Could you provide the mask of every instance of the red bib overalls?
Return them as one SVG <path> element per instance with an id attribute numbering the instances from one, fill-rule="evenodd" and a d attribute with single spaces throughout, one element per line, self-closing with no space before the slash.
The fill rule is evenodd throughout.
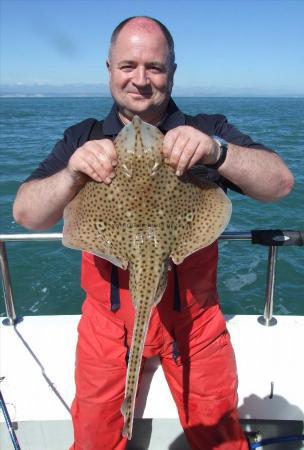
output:
<path id="1" fill-rule="evenodd" d="M 219 307 L 216 280 L 218 252 L 216 242 L 210 246 L 186 258 L 183 263 L 168 272 L 168 284 L 162 299 L 152 314 L 144 350 L 144 360 L 155 355 L 159 355 L 163 370 L 178 409 L 180 420 L 192 449 L 199 450 L 247 450 L 248 446 L 237 417 L 237 379 L 234 355 L 224 319 Z M 75 441 L 72 450 L 121 450 L 126 448 L 126 438 L 122 438 L 123 419 L 120 410 L 124 395 L 126 371 L 126 357 L 131 341 L 134 317 L 134 310 L 128 287 L 128 272 L 118 269 L 118 280 L 120 307 L 113 312 L 110 301 L 113 278 L 111 283 L 112 265 L 108 262 L 84 252 L 82 262 L 82 285 L 87 295 L 78 329 L 79 334 L 76 358 L 76 394 L 72 407 Z M 178 309 L 174 305 L 177 286 L 179 301 Z"/>

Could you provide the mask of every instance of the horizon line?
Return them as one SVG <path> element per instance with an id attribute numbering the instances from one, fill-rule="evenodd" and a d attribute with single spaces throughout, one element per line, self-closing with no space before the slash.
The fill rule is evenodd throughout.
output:
<path id="1" fill-rule="evenodd" d="M 255 93 L 229 95 L 225 94 L 200 94 L 196 93 L 191 95 L 175 94 L 172 95 L 173 98 L 304 98 L 304 94 L 253 94 Z M 19 93 L 13 94 L 0 94 L 0 98 L 61 98 L 105 98 L 109 99 L 113 97 L 109 94 L 87 93 L 82 94 L 70 93 L 65 94 L 61 93 L 32 94 L 23 94 Z"/>

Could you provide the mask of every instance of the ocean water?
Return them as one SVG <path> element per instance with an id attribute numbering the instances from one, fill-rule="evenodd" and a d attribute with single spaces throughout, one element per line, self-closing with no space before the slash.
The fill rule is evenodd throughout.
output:
<path id="1" fill-rule="evenodd" d="M 304 99 L 298 98 L 176 98 L 176 102 L 185 113 L 194 114 L 201 112 L 226 114 L 229 121 L 256 140 L 276 150 L 284 159 L 294 174 L 296 181 L 294 191 L 286 198 L 273 204 L 264 204 L 235 193 L 229 193 L 233 203 L 233 214 L 228 230 L 248 231 L 254 229 L 269 229 L 274 228 L 304 230 L 303 198 L 304 190 L 303 150 L 304 136 Z M 88 117 L 104 118 L 112 104 L 111 98 L 1 98 L 0 103 L 1 110 L 0 191 L 0 233 L 11 233 L 26 232 L 12 220 L 12 204 L 19 185 L 48 153 L 67 127 Z M 84 294 L 79 286 L 80 268 L 80 252 L 63 248 L 60 242 L 7 243 L 7 249 L 17 315 L 66 314 L 79 314 Z M 230 242 L 220 242 L 220 254 L 218 283 L 223 311 L 230 314 L 262 314 L 264 305 L 267 260 L 268 248 L 253 245 L 249 242 Z M 274 314 L 304 314 L 304 247 L 281 247 L 278 252 L 277 272 Z M 2 291 L 0 297 L 0 315 L 5 315 Z M 50 231 L 61 231 L 63 223 L 59 223 Z"/>

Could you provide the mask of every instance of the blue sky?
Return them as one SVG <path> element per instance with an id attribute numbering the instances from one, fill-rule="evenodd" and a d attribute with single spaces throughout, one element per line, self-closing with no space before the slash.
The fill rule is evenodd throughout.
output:
<path id="1" fill-rule="evenodd" d="M 175 40 L 178 69 L 175 80 L 176 91 L 187 92 L 200 92 L 213 95 L 304 95 L 304 0 L 195 0 L 191 1 L 175 0 L 150 1 L 140 0 L 123 1 L 83 0 L 1 0 L 1 61 L 0 72 L 2 84 L 24 86 L 31 84 L 42 85 L 90 84 L 95 85 L 108 84 L 105 63 L 110 35 L 113 29 L 121 20 L 133 15 L 149 15 L 158 18 L 170 29 Z"/>

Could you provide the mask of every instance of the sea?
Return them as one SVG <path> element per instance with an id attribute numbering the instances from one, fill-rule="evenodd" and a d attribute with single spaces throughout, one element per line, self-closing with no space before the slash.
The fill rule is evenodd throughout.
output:
<path id="1" fill-rule="evenodd" d="M 258 229 L 304 230 L 303 202 L 304 196 L 304 98 L 225 98 L 181 97 L 175 99 L 178 106 L 187 114 L 208 113 L 220 113 L 226 115 L 229 121 L 256 141 L 276 150 L 292 171 L 296 182 L 292 194 L 276 203 L 262 203 L 233 192 L 228 192 L 233 204 L 233 215 L 227 231 L 247 231 Z M 89 117 L 101 119 L 109 112 L 112 104 L 111 98 L 94 97 L 26 98 L 0 98 L 1 115 L 0 186 L 0 233 L 29 233 L 16 223 L 12 216 L 12 205 L 19 185 L 49 153 L 66 128 Z M 18 316 L 36 315 L 79 314 L 84 297 L 80 284 L 80 252 L 65 248 L 59 242 L 11 242 L 6 244 L 16 312 Z M 248 241 L 220 241 L 220 254 L 218 276 L 218 286 L 223 311 L 227 314 L 263 314 L 264 309 L 268 248 L 252 244 Z M 278 252 L 274 298 L 274 315 L 304 315 L 304 247 L 279 247 Z M 0 297 L 0 315 L 6 316 L 2 291 Z M 49 231 L 58 232 L 62 231 L 62 221 Z"/>

